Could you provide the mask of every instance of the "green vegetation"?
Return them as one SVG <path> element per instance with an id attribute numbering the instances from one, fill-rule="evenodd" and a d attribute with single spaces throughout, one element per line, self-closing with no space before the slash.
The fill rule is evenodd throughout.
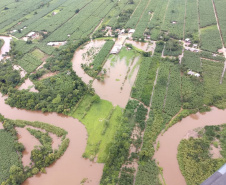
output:
<path id="1" fill-rule="evenodd" d="M 92 96 L 88 94 L 81 102 L 76 110 L 71 112 L 70 115 L 78 119 L 85 125 L 89 135 L 85 153 L 84 152 L 83 157 L 88 158 L 92 161 L 97 156 L 99 162 L 105 162 L 108 157 L 109 153 L 110 141 L 111 143 L 117 131 L 120 127 L 120 123 L 122 118 L 122 110 L 119 106 L 115 107 L 109 102 L 104 100 L 100 100 L 97 95 Z"/>
<path id="2" fill-rule="evenodd" d="M 184 51 L 184 56 L 182 60 L 182 70 L 185 71 L 189 69 L 195 72 L 200 72 L 202 71 L 201 64 L 200 54 L 198 53 L 196 53 L 188 51 Z"/>
<path id="3" fill-rule="evenodd" d="M 35 83 L 36 90 L 37 88 L 40 93 L 35 93 L 24 90 L 18 91 L 20 90 L 14 90 L 13 93 L 10 93 L 7 102 L 10 106 L 27 109 L 36 110 L 41 110 L 44 112 L 48 111 L 49 112 L 62 112 L 66 113 L 70 111 L 70 110 L 81 98 L 88 89 L 78 76 L 72 71 L 65 72 L 61 73 L 54 76 Z"/>
<path id="4" fill-rule="evenodd" d="M 178 160 L 180 168 L 183 174 L 188 185 L 199 184 L 205 180 L 221 167 L 226 161 L 225 150 L 225 134 L 226 129 L 225 124 L 221 126 L 207 126 L 201 131 L 199 133 L 200 138 L 196 139 L 191 138 L 188 140 L 182 140 L 178 148 Z M 222 150 L 220 152 L 223 158 L 213 159 L 209 151 L 211 146 L 210 145 L 214 143 L 214 139 L 215 140 L 219 141 L 220 146 L 222 146 Z"/>
<path id="5" fill-rule="evenodd" d="M 217 25 L 212 25 L 214 26 L 209 26 L 201 29 L 201 41 L 200 46 L 201 44 L 201 49 L 209 51 L 216 53 L 217 51 L 219 51 L 217 50 L 222 48 L 222 45 L 218 28 L 217 29 Z"/>
<path id="6" fill-rule="evenodd" d="M 155 79 L 158 65 L 158 58 L 152 58 L 144 57 L 146 58 L 142 58 L 142 62 L 140 68 L 135 84 L 132 90 L 132 94 L 131 97 L 140 100 L 145 103 L 145 105 L 149 106 L 150 102 L 151 95 Z"/>
<path id="7" fill-rule="evenodd" d="M 200 54 L 201 57 L 205 59 L 209 59 L 218 61 L 223 62 L 225 61 L 225 57 L 224 57 L 220 55 L 214 55 L 210 52 L 204 51 L 203 50 Z"/>
<path id="8" fill-rule="evenodd" d="M 0 184 L 2 184 L 2 182 L 8 179 L 10 175 L 10 170 L 11 166 L 15 165 L 16 166 L 22 167 L 22 162 L 20 158 L 21 153 L 18 150 L 18 155 L 15 146 L 17 142 L 14 139 L 10 133 L 4 130 L 0 130 L 0 141 L 1 139 L 0 146 L 0 157 L 1 155 L 0 162 L 0 172 L 1 170 L 0 179 Z"/>
<path id="9" fill-rule="evenodd" d="M 25 55 L 24 54 L 23 58 L 18 61 L 18 64 L 29 73 L 30 73 L 36 70 L 36 68 L 42 64 L 42 61 L 33 55 L 29 53 Z"/>
<path id="10" fill-rule="evenodd" d="M 171 40 L 167 41 L 164 49 L 164 56 L 178 56 L 182 54 L 182 46 L 180 42 L 178 41 L 177 41 L 170 39 Z"/>
<path id="11" fill-rule="evenodd" d="M 1 157 L 1 164 L 0 168 L 3 173 L 1 173 L 1 179 L 0 184 L 20 184 L 28 178 L 40 172 L 38 171 L 44 172 L 46 167 L 53 163 L 63 155 L 67 148 L 69 144 L 69 139 L 66 138 L 67 132 L 64 130 L 58 127 L 44 123 L 38 122 L 34 122 L 22 121 L 18 120 L 16 121 L 2 118 L 4 130 L 0 130 L 1 146 L 1 151 L 0 149 Z M 28 125 L 36 128 L 40 128 L 46 131 L 45 132 L 30 128 L 26 129 L 39 140 L 42 145 L 34 148 L 31 152 L 31 161 L 32 165 L 24 167 L 23 168 L 21 159 L 22 155 L 22 151 L 26 148 L 20 143 L 18 143 L 17 132 L 15 128 L 19 127 L 23 128 Z M 62 137 L 62 141 L 61 144 L 57 150 L 53 151 L 52 146 L 52 138 L 47 134 L 50 132 L 55 134 L 59 137 Z"/>

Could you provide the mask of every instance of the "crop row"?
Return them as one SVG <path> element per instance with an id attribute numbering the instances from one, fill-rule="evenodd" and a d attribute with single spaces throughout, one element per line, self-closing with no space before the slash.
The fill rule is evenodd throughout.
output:
<path id="1" fill-rule="evenodd" d="M 141 96 L 143 92 L 143 90 L 148 73 L 149 69 L 149 68 L 151 64 L 150 60 L 152 59 L 148 58 L 144 58 L 143 57 L 142 62 L 140 66 L 139 72 L 136 79 L 135 84 L 132 89 L 132 93 L 131 97 L 138 99 L 140 99 Z"/>
<path id="2" fill-rule="evenodd" d="M 154 0 L 156 1 L 152 2 L 153 6 L 153 9 L 151 9 L 151 12 L 154 12 L 152 19 L 149 24 L 148 27 L 149 31 L 150 29 L 151 39 L 155 40 L 159 40 L 158 39 L 160 35 L 161 28 L 164 21 L 165 11 L 166 13 L 167 8 L 168 0 Z"/>
<path id="3" fill-rule="evenodd" d="M 166 95 L 167 92 L 166 92 L 168 81 L 169 76 L 169 72 L 170 64 L 167 62 L 161 62 L 157 79 L 157 84 L 155 86 L 154 92 L 151 105 L 153 109 L 157 110 L 161 112 L 163 110 L 164 104 L 165 99 Z"/>
<path id="4" fill-rule="evenodd" d="M 185 28 L 185 38 L 193 38 L 198 37 L 198 31 L 199 27 L 198 22 L 198 16 L 199 18 L 198 11 L 197 0 L 190 0 L 186 2 L 186 11 Z M 199 39 L 200 38 L 196 39 L 199 40 Z"/>
<path id="5" fill-rule="evenodd" d="M 179 111 L 181 107 L 181 82 L 180 69 L 178 65 L 175 65 L 170 68 L 170 74 L 168 87 L 165 104 L 164 111 L 166 113 L 170 116 L 172 116 L 176 115 Z"/>
<path id="6" fill-rule="evenodd" d="M 127 28 L 133 28 L 133 30 L 136 26 L 146 7 L 150 0 L 141 0 L 136 9 L 133 13 L 130 19 L 125 26 Z"/>
<path id="7" fill-rule="evenodd" d="M 78 29 L 78 31 L 76 31 L 71 35 L 70 40 L 76 40 L 80 38 L 84 38 L 91 34 L 99 24 L 101 21 L 109 12 L 113 7 L 115 5 L 112 3 L 106 3 L 101 6 L 100 6 L 98 10 L 91 15 Z"/>
<path id="8" fill-rule="evenodd" d="M 68 39 L 68 35 L 72 35 L 75 32 L 79 31 L 81 26 L 82 25 L 87 23 L 85 23 L 92 15 L 95 20 L 95 13 L 102 14 L 100 13 L 105 12 L 105 6 L 108 6 L 108 4 L 114 5 L 114 2 L 102 1 L 104 0 L 100 1 L 95 0 L 90 3 L 75 16 L 73 17 L 59 28 L 50 35 L 46 40 L 47 41 L 63 41 Z M 95 22 L 91 24 L 92 25 L 95 26 L 95 23 L 97 27 L 96 20 Z M 102 17 L 100 18 L 97 16 L 100 21 Z M 90 25 L 86 25 L 89 27 Z"/>
<path id="9" fill-rule="evenodd" d="M 138 23 L 136 27 L 135 33 L 133 35 L 134 38 L 142 38 L 147 27 L 148 23 L 149 23 L 152 16 L 153 15 L 151 11 L 150 13 L 150 9 L 151 9 L 153 5 L 152 4 L 150 0 L 149 3 L 146 7 L 143 13 L 141 18 Z"/>

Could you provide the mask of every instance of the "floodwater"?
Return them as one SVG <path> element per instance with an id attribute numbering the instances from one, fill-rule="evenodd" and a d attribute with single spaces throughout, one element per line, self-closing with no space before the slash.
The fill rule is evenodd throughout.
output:
<path id="1" fill-rule="evenodd" d="M 29 131 L 25 128 L 21 128 L 17 127 L 16 129 L 18 134 L 18 141 L 24 145 L 25 149 L 22 154 L 23 154 L 22 160 L 23 166 L 31 166 L 29 165 L 31 161 L 30 159 L 31 153 L 31 152 L 34 148 L 34 146 L 41 146 L 41 144 L 38 139 L 37 139 L 29 133 Z"/>
<path id="2" fill-rule="evenodd" d="M 1 49 L 0 54 L 0 61 L 5 57 L 1 56 L 3 55 L 10 51 L 10 41 L 12 38 L 11 37 L 1 36 L 0 35 L 0 39 L 4 40 L 5 43 L 4 44 Z"/>
<path id="3" fill-rule="evenodd" d="M 140 66 L 135 64 L 138 62 L 139 58 L 135 58 L 133 62 L 131 60 L 128 65 L 126 58 L 120 59 L 118 58 L 116 61 L 112 62 L 110 58 L 107 60 L 103 68 L 105 68 L 107 71 L 103 82 L 96 80 L 93 81 L 93 86 L 92 86 L 95 90 L 95 92 L 99 95 L 101 99 L 107 100 L 113 103 L 113 105 L 118 105 L 123 108 L 125 107 L 129 99 L 131 90 L 137 75 Z M 94 55 L 101 49 L 105 42 L 106 41 L 100 40 L 95 40 L 90 42 L 81 49 L 76 50 L 74 57 L 72 61 L 73 65 L 73 69 L 79 77 L 81 77 L 84 82 L 88 84 L 90 80 L 93 80 L 93 78 L 86 74 L 82 68 L 81 69 L 81 64 L 87 64 L 92 63 L 93 59 L 92 55 L 87 55 L 87 52 L 94 53 Z"/>
<path id="4" fill-rule="evenodd" d="M 102 174 L 104 164 L 97 164 L 83 158 L 82 159 L 82 155 L 85 150 L 86 145 L 87 141 L 87 132 L 84 126 L 76 119 L 54 113 L 45 114 L 39 111 L 31 111 L 21 110 L 16 108 L 12 108 L 4 102 L 5 97 L 0 94 L 0 113 L 7 118 L 16 120 L 17 119 L 31 121 L 38 121 L 48 123 L 60 127 L 64 129 L 68 132 L 67 138 L 71 140 L 68 148 L 62 157 L 49 167 L 46 168 L 47 174 L 40 174 L 26 180 L 22 185 L 60 185 L 64 184 L 71 185 L 79 184 L 84 178 L 88 178 L 89 185 L 98 185 Z"/>
<path id="5" fill-rule="evenodd" d="M 156 46 L 156 44 L 153 40 L 151 46 L 150 43 L 146 42 L 138 42 L 131 40 L 126 40 L 126 43 L 131 44 L 137 48 L 142 50 L 146 52 L 148 52 L 152 51 L 153 54 Z"/>
<path id="6" fill-rule="evenodd" d="M 81 77 L 83 81 L 87 84 L 88 84 L 90 80 L 93 80 L 93 78 L 86 74 L 83 69 L 82 70 L 81 64 L 88 64 L 92 62 L 93 60 L 93 55 L 97 54 L 103 46 L 104 45 L 106 41 L 102 40 L 95 40 L 90 42 L 81 48 L 81 47 L 76 50 L 74 56 L 72 60 L 72 67 L 73 69 L 79 77 Z M 90 52 L 91 54 L 92 55 L 88 55 L 87 52 Z"/>
<path id="7" fill-rule="evenodd" d="M 105 68 L 107 71 L 103 82 L 96 80 L 93 83 L 93 89 L 94 87 L 96 93 L 100 96 L 101 99 L 104 99 L 109 101 L 113 103 L 113 105 L 118 105 L 124 109 L 130 97 L 130 93 L 140 66 L 135 64 L 139 61 L 139 57 L 136 58 L 127 65 L 126 58 L 120 59 L 119 56 L 117 60 L 113 62 L 109 59 L 108 59 L 103 68 Z"/>
<path id="8" fill-rule="evenodd" d="M 177 148 L 181 140 L 186 136 L 187 132 L 194 129 L 199 127 L 203 127 L 207 125 L 218 125 L 226 123 L 226 110 L 221 110 L 214 107 L 213 107 L 211 112 L 208 112 L 205 114 L 198 113 L 192 116 L 187 117 L 183 119 L 175 125 L 170 128 L 162 135 L 160 134 L 157 139 L 157 143 L 158 141 L 160 142 L 160 146 L 159 150 L 155 152 L 154 158 L 159 162 L 159 166 L 163 167 L 163 175 L 165 179 L 166 184 L 169 185 L 186 185 L 186 184 L 185 180 L 180 171 L 177 159 Z"/>
<path id="9" fill-rule="evenodd" d="M 29 89 L 30 92 L 39 92 L 39 91 L 35 89 L 33 82 L 29 79 L 26 79 L 24 83 L 19 87 L 19 90 L 28 89 Z"/>

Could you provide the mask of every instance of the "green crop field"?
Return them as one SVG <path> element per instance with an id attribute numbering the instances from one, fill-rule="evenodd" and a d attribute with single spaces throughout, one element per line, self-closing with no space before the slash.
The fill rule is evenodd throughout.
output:
<path id="1" fill-rule="evenodd" d="M 0 177 L 0 183 L 1 183 L 7 179 L 8 179 L 10 175 L 9 171 L 11 166 L 14 165 L 18 166 L 22 166 L 22 162 L 19 155 L 18 155 L 16 150 L 15 147 L 15 141 L 11 134 L 4 130 L 0 130 L 0 157 L 0 172 L 1 170 Z"/>

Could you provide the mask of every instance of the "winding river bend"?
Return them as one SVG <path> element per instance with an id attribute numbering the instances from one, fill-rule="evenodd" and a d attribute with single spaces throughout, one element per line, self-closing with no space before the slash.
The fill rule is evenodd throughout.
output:
<path id="1" fill-rule="evenodd" d="M 74 185 L 79 184 L 84 178 L 88 178 L 88 183 L 94 185 L 98 185 L 101 177 L 103 168 L 103 164 L 92 163 L 91 161 L 83 159 L 82 155 L 85 150 L 86 145 L 87 133 L 85 127 L 76 119 L 70 117 L 64 116 L 54 113 L 43 114 L 42 112 L 36 111 L 32 111 L 20 110 L 16 108 L 12 108 L 4 102 L 4 98 L 0 93 L 0 113 L 7 118 L 15 120 L 17 119 L 31 121 L 38 121 L 48 123 L 65 129 L 68 133 L 67 137 L 71 140 L 68 148 L 62 157 L 58 160 L 52 165 L 46 169 L 46 174 L 37 175 L 33 177 L 26 180 L 23 185 L 60 185 L 65 184 L 70 185 Z"/>
<path id="2" fill-rule="evenodd" d="M 187 132 L 199 127 L 203 127 L 207 125 L 218 125 L 226 123 L 226 110 L 221 110 L 214 107 L 213 107 L 211 111 L 204 114 L 199 113 L 195 114 L 183 119 L 175 125 L 170 128 L 162 135 L 160 134 L 157 139 L 160 143 L 160 147 L 158 151 L 155 153 L 154 158 L 159 162 L 159 166 L 163 167 L 163 174 L 165 181 L 167 185 L 186 185 L 186 184 L 185 180 L 180 171 L 179 166 L 177 160 L 177 148 L 181 140 L 186 137 Z"/>

